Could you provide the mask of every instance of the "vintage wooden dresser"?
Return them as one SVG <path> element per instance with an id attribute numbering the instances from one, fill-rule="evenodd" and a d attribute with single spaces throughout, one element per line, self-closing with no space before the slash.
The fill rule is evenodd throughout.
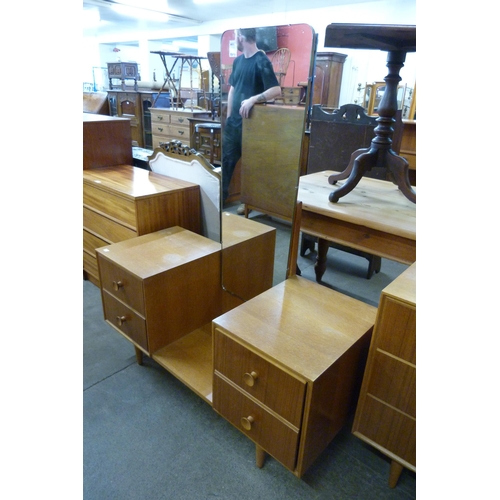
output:
<path id="1" fill-rule="evenodd" d="M 83 170 L 83 266 L 85 277 L 99 287 L 99 279 L 95 252 L 96 248 L 173 226 L 178 225 L 197 233 L 201 232 L 200 199 L 199 186 L 185 181 L 170 178 L 128 165 L 115 166 Z"/>
<path id="2" fill-rule="evenodd" d="M 184 143 L 190 144 L 190 124 L 188 118 L 204 118 L 211 119 L 211 114 L 205 111 L 163 108 L 150 108 L 151 120 L 153 149 L 158 147 L 161 142 L 169 142 L 175 140 L 179 140 Z"/>

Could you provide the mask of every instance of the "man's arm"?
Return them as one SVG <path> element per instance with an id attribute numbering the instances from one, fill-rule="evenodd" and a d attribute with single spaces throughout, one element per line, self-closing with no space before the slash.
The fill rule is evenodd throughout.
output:
<path id="1" fill-rule="evenodd" d="M 242 101 L 241 106 L 239 112 L 242 117 L 248 118 L 251 108 L 257 103 L 263 103 L 281 96 L 281 86 L 275 86 L 268 89 L 264 92 L 260 94 L 251 97 L 247 99 Z M 228 117 L 229 115 L 229 108 L 228 110 Z"/>

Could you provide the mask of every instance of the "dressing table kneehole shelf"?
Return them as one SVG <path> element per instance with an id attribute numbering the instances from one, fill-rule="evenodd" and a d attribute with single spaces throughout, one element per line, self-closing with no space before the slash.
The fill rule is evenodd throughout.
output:
<path id="1" fill-rule="evenodd" d="M 343 426 L 354 409 L 358 395 L 377 308 L 295 275 L 213 321 L 214 363 L 213 408 L 256 444 L 256 463 L 261 468 L 268 453 L 300 478 Z"/>

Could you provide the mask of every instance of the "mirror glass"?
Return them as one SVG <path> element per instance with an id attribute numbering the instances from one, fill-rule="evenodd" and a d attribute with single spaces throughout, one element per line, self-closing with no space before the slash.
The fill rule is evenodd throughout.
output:
<path id="1" fill-rule="evenodd" d="M 227 198 L 224 203 L 222 226 L 222 278 L 224 289 L 246 301 L 254 284 L 238 282 L 238 266 L 257 266 L 258 255 L 241 255 L 240 262 L 235 251 L 239 239 L 238 235 L 246 232 L 243 221 L 235 227 L 225 223 L 224 217 L 231 218 L 244 203 L 251 212 L 237 217 L 252 219 L 276 230 L 276 245 L 274 249 L 274 268 L 271 286 L 286 280 L 291 238 L 291 231 L 296 201 L 306 120 L 308 111 L 316 45 L 316 35 L 310 25 L 298 24 L 255 28 L 257 48 L 269 58 L 282 91 L 280 96 L 265 103 L 253 105 L 248 118 L 242 119 L 242 152 L 231 179 Z M 220 72 L 221 99 L 222 153 L 223 162 L 225 146 L 224 133 L 226 126 L 228 95 L 231 87 L 230 79 L 235 59 L 243 54 L 238 48 L 236 29 L 223 32 L 221 40 Z"/>

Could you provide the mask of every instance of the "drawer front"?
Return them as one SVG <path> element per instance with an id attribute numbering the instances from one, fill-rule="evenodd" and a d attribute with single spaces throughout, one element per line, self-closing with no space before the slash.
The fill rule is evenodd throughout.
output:
<path id="1" fill-rule="evenodd" d="M 83 268 L 86 272 L 90 274 L 96 278 L 99 276 L 98 272 L 97 259 L 94 257 L 85 252 L 83 252 Z"/>
<path id="2" fill-rule="evenodd" d="M 387 355 L 383 352 L 377 351 L 374 355 L 369 386 L 367 389 L 370 394 L 416 419 L 416 368 L 413 366 Z"/>
<path id="3" fill-rule="evenodd" d="M 91 254 L 92 256 L 96 257 L 95 249 L 104 246 L 108 245 L 109 243 L 84 230 L 83 233 L 83 246 L 84 250 Z"/>
<path id="4" fill-rule="evenodd" d="M 169 124 L 170 122 L 170 114 L 165 112 L 161 112 L 157 110 L 153 109 L 150 109 L 151 122 L 153 125 L 156 124 Z"/>
<path id="5" fill-rule="evenodd" d="M 377 327 L 375 333 L 377 341 L 376 347 L 413 364 L 416 364 L 416 308 L 408 304 L 384 295 L 380 309 L 380 318 L 377 318 Z"/>
<path id="6" fill-rule="evenodd" d="M 98 262 L 102 288 L 121 301 L 141 314 L 145 315 L 143 287 L 142 280 L 105 258 L 98 252 Z"/>
<path id="7" fill-rule="evenodd" d="M 134 227 L 136 227 L 136 222 L 135 201 L 131 199 L 127 199 L 112 193 L 104 191 L 86 183 L 83 192 L 83 203 L 87 206 Z"/>
<path id="8" fill-rule="evenodd" d="M 123 241 L 138 236 L 137 231 L 124 226 L 93 211 L 84 207 L 83 210 L 83 224 L 84 228 L 101 238 L 112 243 Z"/>
<path id="9" fill-rule="evenodd" d="M 177 126 L 175 127 L 182 126 L 189 128 L 189 121 L 187 116 L 180 115 L 176 114 L 172 114 L 170 117 L 170 122 L 171 124 Z"/>
<path id="10" fill-rule="evenodd" d="M 298 441 L 299 435 L 298 431 L 287 425 L 263 407 L 250 399 L 243 393 L 216 375 L 214 379 L 213 408 L 231 423 L 285 466 L 293 471 L 295 467 L 298 448 Z"/>
<path id="11" fill-rule="evenodd" d="M 214 368 L 247 393 L 251 395 L 296 427 L 300 428 L 302 419 L 306 384 L 280 369 L 226 336 L 219 330 L 215 328 L 214 341 Z"/>
<path id="12" fill-rule="evenodd" d="M 129 308 L 124 304 L 117 300 L 105 290 L 103 290 L 103 300 L 105 319 L 116 328 L 131 340 L 147 351 L 148 349 L 146 329 L 146 323 L 144 319 Z"/>
<path id="13" fill-rule="evenodd" d="M 374 442 L 378 445 L 406 461 L 411 465 L 416 466 L 416 421 L 379 401 L 367 395 L 364 402 L 363 411 L 358 424 L 353 430 L 354 434 L 363 436 Z"/>

